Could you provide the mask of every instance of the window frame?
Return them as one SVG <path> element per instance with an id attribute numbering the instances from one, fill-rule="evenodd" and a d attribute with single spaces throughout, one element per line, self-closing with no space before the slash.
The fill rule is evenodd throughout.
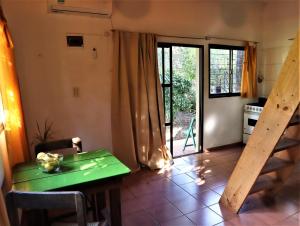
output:
<path id="1" fill-rule="evenodd" d="M 204 122 L 203 120 L 204 116 L 204 89 L 205 59 L 205 49 L 206 49 L 204 45 L 196 44 L 192 44 L 172 42 L 164 42 L 162 41 L 157 43 L 157 48 L 170 48 L 170 54 L 169 58 L 170 62 L 170 83 L 165 84 L 160 82 L 163 90 L 163 99 L 165 96 L 163 87 L 170 87 L 170 91 L 171 101 L 170 100 L 171 108 L 171 117 L 170 115 L 171 120 L 169 123 L 165 123 L 165 127 L 170 126 L 171 131 L 170 136 L 173 141 L 173 66 L 172 61 L 173 63 L 172 47 L 190 47 L 199 49 L 199 63 L 198 67 L 199 67 L 198 75 L 199 83 L 198 85 L 199 99 L 197 100 L 199 105 L 199 118 L 196 119 L 199 120 L 199 128 L 195 128 L 200 130 L 198 131 L 199 137 L 197 142 L 199 142 L 199 148 L 196 153 L 188 154 L 184 154 L 180 156 L 173 157 L 173 142 L 172 140 L 170 150 L 173 158 L 181 157 L 185 156 L 199 153 L 203 153 L 204 148 L 203 147 Z M 164 66 L 165 62 L 162 58 L 162 68 L 164 74 Z M 162 101 L 165 103 L 165 100 Z"/>
<path id="2" fill-rule="evenodd" d="M 245 50 L 244 48 L 246 47 L 242 46 L 224 45 L 220 44 L 209 44 L 208 47 L 208 64 L 209 62 L 208 69 L 208 79 L 209 85 L 208 90 L 209 98 L 215 98 L 230 97 L 241 96 L 241 94 L 240 92 L 236 93 L 231 92 L 230 88 L 229 91 L 229 93 L 221 93 L 217 94 L 211 93 L 211 53 L 211 49 L 222 49 L 229 50 L 230 52 L 230 56 L 229 69 L 233 70 L 232 69 L 232 51 L 235 50 Z M 231 84 L 232 80 L 230 83 Z"/>

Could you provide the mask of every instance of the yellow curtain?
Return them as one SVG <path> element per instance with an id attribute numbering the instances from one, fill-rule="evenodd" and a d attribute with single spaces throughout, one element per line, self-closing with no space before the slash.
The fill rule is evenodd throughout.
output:
<path id="1" fill-rule="evenodd" d="M 166 144 L 162 95 L 158 72 L 157 57 L 157 44 L 155 35 L 116 31 L 114 33 L 114 67 L 112 83 L 112 141 L 114 154 L 134 171 L 138 169 L 140 164 L 146 165 L 152 169 L 162 168 L 166 164 L 170 164 L 171 156 L 165 144 Z"/>
<path id="2" fill-rule="evenodd" d="M 6 191 L 11 188 L 11 168 L 16 164 L 28 160 L 29 156 L 24 124 L 18 80 L 16 75 L 13 51 L 13 44 L 0 6 L 0 91 L 2 99 L 4 113 L 4 117 L 0 117 L 3 121 L 5 130 L 0 135 L 5 135 L 5 144 L 1 144 L 7 148 L 1 148 L 0 152 L 4 167 L 4 173 L 5 177 L 3 190 Z M 1 221 L 4 221 L 5 206 L 3 202 L 3 197 L 0 200 L 0 209 Z M 0 222 L 1 224 L 8 225 L 1 222 Z"/>
<path id="3" fill-rule="evenodd" d="M 241 96 L 243 97 L 250 98 L 257 97 L 257 81 L 256 77 L 257 57 L 257 50 L 255 46 L 250 46 L 248 42 L 247 44 L 244 53 L 244 59 L 242 76 L 241 85 Z"/>

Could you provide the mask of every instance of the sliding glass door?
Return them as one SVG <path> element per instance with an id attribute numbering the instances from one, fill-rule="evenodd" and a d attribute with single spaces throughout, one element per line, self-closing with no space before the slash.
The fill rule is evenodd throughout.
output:
<path id="1" fill-rule="evenodd" d="M 203 47 L 201 46 L 181 44 L 163 43 L 159 43 L 157 51 L 158 51 L 158 58 L 159 72 L 163 93 L 163 97 L 165 112 L 165 121 L 167 145 L 174 157 L 195 153 L 202 151 L 203 109 Z"/>

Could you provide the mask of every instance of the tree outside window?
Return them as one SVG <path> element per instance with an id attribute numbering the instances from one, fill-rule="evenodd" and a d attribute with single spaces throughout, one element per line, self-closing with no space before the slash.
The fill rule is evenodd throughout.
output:
<path id="1" fill-rule="evenodd" d="M 209 97 L 212 98 L 216 97 L 239 96 L 240 94 L 240 87 L 242 74 L 244 55 L 244 47 L 231 46 L 217 45 L 209 45 Z"/>

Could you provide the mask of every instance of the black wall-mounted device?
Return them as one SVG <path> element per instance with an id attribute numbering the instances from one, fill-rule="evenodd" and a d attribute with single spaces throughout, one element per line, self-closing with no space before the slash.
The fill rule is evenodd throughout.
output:
<path id="1" fill-rule="evenodd" d="M 67 43 L 68 47 L 83 47 L 83 36 L 77 36 L 79 35 L 73 36 L 75 35 L 69 35 L 71 36 L 66 36 L 67 40 Z"/>

